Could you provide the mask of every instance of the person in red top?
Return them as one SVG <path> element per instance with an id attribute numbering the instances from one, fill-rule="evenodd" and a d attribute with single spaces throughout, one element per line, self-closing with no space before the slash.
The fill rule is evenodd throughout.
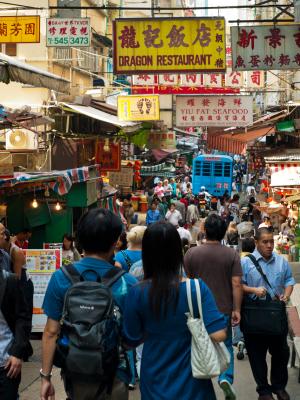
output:
<path id="1" fill-rule="evenodd" d="M 24 229 L 16 234 L 12 239 L 12 243 L 13 243 L 21 249 L 28 249 L 29 243 L 29 239 L 31 238 L 32 232 L 28 229 Z"/>

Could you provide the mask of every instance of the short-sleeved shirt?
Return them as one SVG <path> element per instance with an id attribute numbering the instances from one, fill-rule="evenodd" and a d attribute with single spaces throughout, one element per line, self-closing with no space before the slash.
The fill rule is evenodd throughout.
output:
<path id="1" fill-rule="evenodd" d="M 237 276 L 242 277 L 242 272 L 239 254 L 235 250 L 223 245 L 220 243 L 204 243 L 199 246 L 189 249 L 184 258 L 185 269 L 188 276 L 193 278 L 200 277 L 208 286 L 215 297 L 217 305 L 220 311 L 227 315 L 231 315 L 233 307 L 232 277 Z"/>
<path id="2" fill-rule="evenodd" d="M 63 308 L 65 293 L 71 285 L 71 283 L 62 270 L 57 270 L 52 276 L 49 282 L 42 307 L 46 315 L 53 320 L 58 321 L 61 319 Z M 78 262 L 74 263 L 75 268 L 77 269 L 80 274 L 84 273 L 84 277 L 89 280 L 94 281 L 96 280 L 96 275 L 91 272 L 83 273 L 88 270 L 93 270 L 102 278 L 113 266 L 106 261 L 89 257 L 85 257 Z M 125 298 L 127 295 L 130 287 L 136 284 L 137 280 L 132 276 L 128 274 L 124 274 L 119 280 L 113 284 L 112 289 L 113 297 L 122 311 L 124 307 Z"/>
<path id="3" fill-rule="evenodd" d="M 175 209 L 172 213 L 170 210 L 166 213 L 166 220 L 176 227 L 178 226 L 178 223 L 181 219 L 182 221 L 182 216 L 180 212 L 179 211 Z"/>
<path id="4" fill-rule="evenodd" d="M 120 251 L 118 252 L 115 257 L 115 261 L 119 263 L 126 272 L 128 272 L 131 266 L 136 262 L 142 259 L 142 251 L 140 250 L 130 250 L 126 249 L 128 250 Z M 127 256 L 128 257 L 128 261 L 130 261 L 130 266 L 128 263 L 125 258 Z M 124 252 L 126 255 L 124 258 Z"/>
<path id="5" fill-rule="evenodd" d="M 290 266 L 286 259 L 274 252 L 269 260 L 265 260 L 260 253 L 256 250 L 252 254 L 259 263 L 269 282 L 272 287 L 272 289 L 268 286 L 249 257 L 245 257 L 242 259 L 243 279 L 244 284 L 250 287 L 265 287 L 269 294 L 273 297 L 282 295 L 286 287 L 295 285 L 295 279 L 293 278 Z"/>
<path id="6" fill-rule="evenodd" d="M 149 298 L 150 283 L 142 282 L 131 289 L 126 303 L 124 315 L 124 334 L 130 344 L 135 346 L 144 340 L 143 353 L 142 357 L 140 382 L 141 398 L 145 400 L 195 400 L 216 400 L 211 380 L 193 379 L 191 368 L 191 334 L 187 326 L 186 314 L 189 310 L 187 301 L 186 288 L 186 283 L 182 282 L 179 286 L 179 296 L 176 310 L 173 304 L 169 304 L 167 315 L 157 318 L 154 314 L 150 305 Z M 202 280 L 200 284 L 204 323 L 208 333 L 211 334 L 227 327 L 223 316 L 218 310 L 211 292 Z M 193 307 L 196 319 L 198 317 L 195 286 L 192 281 L 192 293 Z"/>

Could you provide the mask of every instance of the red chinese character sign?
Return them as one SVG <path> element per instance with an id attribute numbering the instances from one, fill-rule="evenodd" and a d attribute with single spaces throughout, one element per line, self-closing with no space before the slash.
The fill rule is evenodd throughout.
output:
<path id="1" fill-rule="evenodd" d="M 282 70 L 299 69 L 300 65 L 300 25 L 289 25 L 281 25 L 247 26 L 231 27 L 232 56 L 232 69 L 238 71 L 276 70 Z"/>
<path id="2" fill-rule="evenodd" d="M 252 125 L 253 121 L 253 107 L 252 96 L 176 96 L 176 124 L 178 127 L 203 126 L 207 126 L 224 127 L 228 126 L 233 127 L 242 127 Z"/>
<path id="3" fill-rule="evenodd" d="M 96 163 L 100 165 L 101 172 L 112 171 L 120 171 L 121 167 L 121 154 L 120 143 L 115 143 L 107 139 L 106 139 L 96 141 Z"/>
<path id="4" fill-rule="evenodd" d="M 118 74 L 155 73 L 190 72 L 194 71 L 203 72 L 224 72 L 226 68 L 226 54 L 225 21 L 223 17 L 215 18 L 202 17 L 196 18 L 118 19 L 114 21 L 113 43 L 114 49 L 114 72 Z"/>
<path id="5" fill-rule="evenodd" d="M 46 42 L 48 47 L 86 47 L 90 46 L 91 40 L 90 18 L 48 18 L 46 25 Z"/>

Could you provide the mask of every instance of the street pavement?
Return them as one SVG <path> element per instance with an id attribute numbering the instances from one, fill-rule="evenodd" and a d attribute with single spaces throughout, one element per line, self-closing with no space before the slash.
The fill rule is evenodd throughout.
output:
<path id="1" fill-rule="evenodd" d="M 23 373 L 20 388 L 20 400 L 38 400 L 40 387 L 39 371 L 41 367 L 41 340 L 33 340 L 34 354 L 31 361 L 23 364 Z M 255 390 L 255 383 L 252 376 L 247 357 L 247 355 L 244 360 L 235 362 L 236 374 L 235 386 L 238 400 L 254 400 L 258 398 Z M 298 376 L 298 369 L 289 369 L 289 379 L 288 390 L 291 396 L 291 400 L 300 400 L 300 385 L 297 380 Z M 56 390 L 56 400 L 66 400 L 66 398 L 60 378 L 59 370 L 55 369 L 53 373 L 53 380 Z M 138 388 L 134 391 L 130 392 L 129 400 L 140 400 L 140 394 Z M 225 398 L 219 388 L 216 386 L 217 400 L 222 400 Z M 179 400 L 195 400 L 193 399 L 176 399 Z"/>

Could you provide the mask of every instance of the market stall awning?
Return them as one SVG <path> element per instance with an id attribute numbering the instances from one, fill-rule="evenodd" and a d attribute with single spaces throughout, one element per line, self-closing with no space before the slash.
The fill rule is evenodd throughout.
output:
<path id="1" fill-rule="evenodd" d="M 3 82 L 7 84 L 12 81 L 30 85 L 37 87 L 41 87 L 50 89 L 59 92 L 66 93 L 70 93 L 70 81 L 67 80 L 57 75 L 50 73 L 47 71 L 33 66 L 24 62 L 22 62 L 12 57 L 10 57 L 4 54 L 0 53 L 0 82 Z"/>
<path id="2" fill-rule="evenodd" d="M 74 183 L 80 183 L 96 179 L 101 179 L 99 171 L 99 165 L 93 165 L 74 169 L 70 169 L 61 171 L 55 171 L 39 173 L 15 173 L 13 178 L 4 179 L 0 179 L 0 190 L 14 187 L 18 185 L 39 184 L 47 184 L 54 192 L 60 195 L 64 195 L 68 193 Z M 93 174 L 93 178 L 90 174 L 92 170 L 97 172 Z M 94 177 L 96 174 L 96 178 Z"/>
<path id="3" fill-rule="evenodd" d="M 217 150 L 235 154 L 242 154 L 245 152 L 247 144 L 253 142 L 258 139 L 267 135 L 268 134 L 274 134 L 275 132 L 274 127 L 269 126 L 258 129 L 250 130 L 246 132 L 231 134 L 229 133 L 220 135 L 216 135 L 208 134 L 208 146 L 209 148 Z"/>
<path id="4" fill-rule="evenodd" d="M 152 149 L 151 151 L 153 155 L 156 160 L 156 161 L 160 161 L 166 158 L 179 151 L 175 148 L 171 148 L 173 149 Z"/>
<path id="5" fill-rule="evenodd" d="M 122 121 L 116 116 L 89 106 L 85 106 L 81 105 L 66 103 L 59 103 L 63 106 L 66 107 L 72 111 L 74 111 L 78 113 L 86 116 L 115 126 L 121 128 L 132 131 L 139 129 L 141 125 L 139 123 L 124 121 Z"/>

